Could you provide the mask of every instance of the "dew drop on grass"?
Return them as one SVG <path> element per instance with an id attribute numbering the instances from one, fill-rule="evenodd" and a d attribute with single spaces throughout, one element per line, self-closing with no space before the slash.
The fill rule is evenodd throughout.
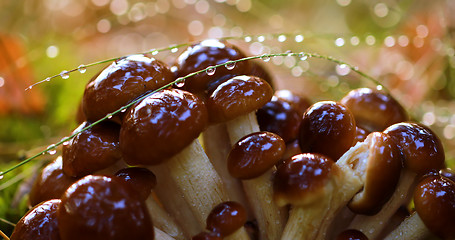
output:
<path id="1" fill-rule="evenodd" d="M 127 109 L 125 108 L 120 111 L 120 112 L 125 113 Z"/>
<path id="2" fill-rule="evenodd" d="M 261 55 L 261 59 L 265 62 L 269 62 L 271 58 L 270 57 L 269 55 L 265 54 L 262 56 Z"/>
<path id="3" fill-rule="evenodd" d="M 296 35 L 295 37 L 295 41 L 298 43 L 302 42 L 304 40 L 304 36 L 302 35 Z"/>
<path id="4" fill-rule="evenodd" d="M 87 69 L 86 70 L 86 66 L 82 64 L 82 66 L 81 64 L 78 68 L 78 71 L 81 73 L 85 73 Z"/>
<path id="5" fill-rule="evenodd" d="M 69 72 L 65 70 L 60 73 L 60 77 L 63 79 L 68 79 L 69 77 Z"/>
<path id="6" fill-rule="evenodd" d="M 1 181 L 4 177 L 3 173 L 4 174 L 5 173 L 1 172 L 0 173 L 0 179 Z"/>
<path id="7" fill-rule="evenodd" d="M 307 54 L 302 52 L 302 53 L 299 54 L 301 62 L 302 61 L 304 61 L 308 59 L 308 55 Z"/>
<path id="8" fill-rule="evenodd" d="M 343 76 L 348 75 L 350 73 L 351 69 L 345 64 L 340 64 L 336 66 L 336 71 L 338 75 Z"/>
<path id="9" fill-rule="evenodd" d="M 113 117 L 112 114 L 108 114 L 110 115 L 107 115 L 107 119 L 111 119 Z"/>
<path id="10" fill-rule="evenodd" d="M 181 78 L 179 78 L 178 80 L 177 78 L 175 85 L 180 88 L 184 87 L 185 83 L 185 80 Z"/>
<path id="11" fill-rule="evenodd" d="M 158 50 L 152 49 L 151 52 L 152 55 L 157 55 L 158 54 Z"/>
<path id="12" fill-rule="evenodd" d="M 226 66 L 225 64 L 226 69 L 231 70 L 235 68 L 236 64 L 236 62 L 230 61 L 228 62 L 227 62 Z"/>
<path id="13" fill-rule="evenodd" d="M 42 81 L 46 82 L 49 82 L 51 79 L 52 78 L 48 77 Z"/>
<path id="14" fill-rule="evenodd" d="M 251 42 L 252 40 L 253 39 L 249 36 L 246 36 L 244 39 L 245 42 Z"/>
<path id="15" fill-rule="evenodd" d="M 55 153 L 57 152 L 55 148 L 56 148 L 56 145 L 54 144 L 52 144 L 48 146 L 46 150 L 47 153 L 51 155 L 57 154 Z"/>
<path id="16" fill-rule="evenodd" d="M 178 49 L 177 47 L 173 47 L 170 51 L 173 53 L 175 53 L 179 50 Z"/>
<path id="17" fill-rule="evenodd" d="M 217 69 L 213 68 L 210 67 L 206 69 L 206 74 L 210 76 L 214 75 L 216 70 Z"/>

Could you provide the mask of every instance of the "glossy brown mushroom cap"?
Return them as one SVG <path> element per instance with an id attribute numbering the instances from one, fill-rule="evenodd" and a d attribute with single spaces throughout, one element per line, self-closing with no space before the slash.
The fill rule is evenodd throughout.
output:
<path id="1" fill-rule="evenodd" d="M 348 206 L 354 213 L 368 215 L 373 215 L 380 211 L 385 203 L 388 201 L 394 192 L 399 180 L 402 167 L 402 156 L 398 148 L 392 140 L 391 137 L 384 133 L 380 132 L 372 132 L 367 138 L 369 149 L 369 151 L 365 168 L 364 173 L 361 177 L 364 183 L 364 186 L 361 192 L 354 196 Z"/>
<path id="2" fill-rule="evenodd" d="M 233 233 L 242 227 L 246 223 L 247 217 L 246 211 L 242 205 L 236 202 L 229 201 L 221 203 L 214 207 L 207 218 L 207 229 L 212 232 L 217 233 L 223 237 L 227 236 Z"/>
<path id="3" fill-rule="evenodd" d="M 272 100 L 280 100 L 285 101 L 289 103 L 302 115 L 312 104 L 310 100 L 302 95 L 294 92 L 290 90 L 279 90 L 275 92 L 273 97 Z"/>
<path id="4" fill-rule="evenodd" d="M 115 177 L 97 176 L 90 175 L 81 179 L 68 188 L 62 199 L 57 215 L 59 223 L 60 233 L 63 240 L 81 239 L 90 240 L 97 240 L 101 239 L 110 240 L 119 240 L 123 239 L 140 240 L 154 240 L 154 233 L 152 223 L 146 206 L 144 202 L 136 198 L 136 194 L 131 194 L 131 191 L 124 181 Z"/>
<path id="5" fill-rule="evenodd" d="M 455 182 L 455 171 L 451 170 L 453 169 L 447 168 L 443 168 L 445 169 L 441 169 L 439 172 L 440 175 L 451 180 Z"/>
<path id="6" fill-rule="evenodd" d="M 125 116 L 120 133 L 120 147 L 125 161 L 131 165 L 152 165 L 159 164 L 182 150 L 192 142 L 207 127 L 207 111 L 203 102 L 193 94 L 186 91 L 175 89 L 163 90 L 153 94 L 132 106 Z"/>
<path id="7" fill-rule="evenodd" d="M 63 170 L 66 175 L 74 177 L 81 177 L 106 168 L 112 165 L 116 162 L 121 159 L 121 154 L 119 146 L 119 135 L 120 127 L 118 124 L 110 122 L 102 122 L 80 133 L 63 145 L 62 150 L 63 166 Z M 73 133 L 77 132 L 88 126 L 90 124 L 85 122 L 75 129 Z"/>
<path id="8" fill-rule="evenodd" d="M 358 142 L 363 142 L 369 134 L 370 133 L 366 130 L 362 128 L 357 126 L 356 129 L 356 134 L 355 136 L 353 145 L 354 145 Z"/>
<path id="9" fill-rule="evenodd" d="M 177 59 L 175 66 L 177 66 L 177 77 L 183 77 L 196 71 L 205 69 L 208 67 L 224 63 L 231 60 L 237 60 L 246 57 L 246 55 L 233 45 L 232 45 L 227 42 L 214 39 L 208 39 L 187 48 Z M 207 90 L 207 88 L 210 83 L 227 75 L 233 76 L 238 75 L 247 74 L 250 68 L 249 64 L 247 61 L 237 62 L 232 70 L 229 70 L 225 67 L 218 67 L 211 76 L 204 72 L 186 79 L 185 82 L 184 89 L 197 94 L 202 93 Z"/>
<path id="10" fill-rule="evenodd" d="M 159 88 L 173 81 L 174 77 L 167 65 L 153 58 L 150 58 L 143 55 L 132 55 L 116 61 L 102 71 L 95 80 L 88 83 L 85 90 L 83 98 L 83 108 L 85 115 L 89 121 L 95 121 L 104 117 L 109 113 L 113 112 L 145 93 Z"/>
<path id="11" fill-rule="evenodd" d="M 274 101 L 272 97 L 272 101 L 267 103 L 256 112 L 257 120 L 260 127 L 261 131 L 265 131 L 272 132 L 281 136 L 286 143 L 288 143 L 296 139 L 297 139 L 301 120 L 302 118 L 298 110 L 297 110 L 289 103 L 285 101 L 278 99 Z"/>
<path id="12" fill-rule="evenodd" d="M 424 174 L 429 171 L 443 168 L 445 160 L 445 155 L 442 143 L 436 134 L 429 128 L 421 124 L 409 122 L 395 124 L 387 128 L 384 132 L 391 136 L 404 156 L 404 166 L 412 171 L 416 172 L 418 174 Z"/>
<path id="13" fill-rule="evenodd" d="M 224 122 L 254 111 L 258 109 L 268 102 L 269 102 L 273 95 L 273 91 L 270 85 L 266 82 L 258 77 L 241 75 L 234 77 L 220 84 L 210 95 L 206 102 L 209 113 L 210 121 L 214 123 Z"/>
<path id="14" fill-rule="evenodd" d="M 310 204 L 325 196 L 325 193 L 333 187 L 331 181 L 332 175 L 337 173 L 337 169 L 334 161 L 327 157 L 319 154 L 306 153 L 297 155 L 286 161 L 278 167 L 273 182 L 274 197 L 276 202 L 279 206 L 283 206 L 287 204 L 298 205 L 296 206 Z"/>
<path id="15" fill-rule="evenodd" d="M 361 88 L 350 91 L 340 102 L 348 108 L 349 108 L 354 115 L 357 125 L 370 131 L 382 131 L 392 124 L 403 122 L 408 120 L 408 115 L 404 109 L 393 97 L 386 93 L 368 88 Z"/>
<path id="16" fill-rule="evenodd" d="M 250 69 L 246 72 L 242 74 L 245 74 L 255 76 L 256 76 L 262 79 L 268 83 L 274 90 L 274 84 L 272 75 L 266 69 L 260 62 L 252 60 L 249 61 Z"/>
<path id="17" fill-rule="evenodd" d="M 125 181 L 133 190 L 139 194 L 140 199 L 144 201 L 146 200 L 157 183 L 156 176 L 151 171 L 146 168 L 138 167 L 130 167 L 119 170 L 115 175 Z"/>
<path id="18" fill-rule="evenodd" d="M 418 214 L 424 223 L 432 233 L 444 239 L 455 239 L 455 183 L 447 178 L 440 176 L 430 176 L 421 180 L 415 188 L 414 199 L 415 208 Z"/>
<path id="19" fill-rule="evenodd" d="M 368 237 L 360 231 L 353 229 L 349 229 L 342 232 L 337 236 L 336 240 L 368 240 Z"/>
<path id="20" fill-rule="evenodd" d="M 224 239 L 217 233 L 211 232 L 202 232 L 192 237 L 191 240 L 220 240 Z"/>
<path id="21" fill-rule="evenodd" d="M 302 152 L 319 153 L 327 156 L 336 161 L 352 146 L 356 133 L 356 123 L 353 115 L 346 107 L 339 103 L 331 101 L 322 101 L 312 105 L 304 114 L 300 127 L 299 141 Z"/>
<path id="22" fill-rule="evenodd" d="M 228 170 L 231 176 L 244 180 L 258 177 L 274 166 L 279 161 L 280 161 L 285 151 L 286 145 L 282 138 L 276 134 L 268 132 L 257 132 L 248 135 L 239 140 L 232 148 L 227 159 Z"/>
<path id="23" fill-rule="evenodd" d="M 60 240 L 59 231 L 59 226 L 57 218 L 57 209 L 61 202 L 60 199 L 54 199 L 43 202 L 36 206 L 23 216 L 16 225 L 10 239 L 13 240 L 25 240 L 29 239 L 38 240 Z"/>
<path id="24" fill-rule="evenodd" d="M 76 178 L 70 177 L 64 174 L 62 168 L 62 158 L 58 157 L 52 162 L 45 166 L 35 181 L 29 195 L 30 205 L 34 206 L 44 201 L 55 199 L 59 199 L 69 186 L 73 184 L 78 179 Z"/>

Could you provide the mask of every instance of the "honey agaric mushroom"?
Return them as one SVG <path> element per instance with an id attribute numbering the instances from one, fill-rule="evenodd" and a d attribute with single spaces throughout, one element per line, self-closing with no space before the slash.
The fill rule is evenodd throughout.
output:
<path id="1" fill-rule="evenodd" d="M 332 101 L 321 101 L 310 106 L 304 114 L 300 127 L 299 142 L 302 152 L 319 153 L 327 156 L 336 161 L 352 146 L 356 133 L 356 125 L 353 114 L 346 107 L 339 103 Z"/>
<path id="2" fill-rule="evenodd" d="M 404 122 L 391 125 L 383 132 L 390 136 L 399 149 L 403 156 L 404 167 L 401 173 L 399 181 L 394 193 L 390 199 L 378 213 L 372 216 L 357 215 L 350 224 L 349 228 L 357 229 L 361 231 L 371 239 L 376 239 L 384 228 L 389 220 L 398 209 L 408 200 L 418 175 L 424 174 L 430 171 L 437 171 L 443 167 L 445 159 L 444 150 L 440 140 L 429 128 L 421 124 L 409 122 Z"/>
<path id="3" fill-rule="evenodd" d="M 23 216 L 16 225 L 12 234 L 10 240 L 23 240 L 27 239 L 42 240 L 60 240 L 59 231 L 59 226 L 57 216 L 57 210 L 61 202 L 61 199 L 52 199 L 43 202 L 37 205 Z"/>
<path id="4" fill-rule="evenodd" d="M 414 195 L 414 202 L 416 211 L 408 218 L 404 221 L 392 232 L 385 238 L 386 240 L 399 239 L 425 239 L 433 234 L 443 239 L 455 239 L 455 182 L 443 176 L 429 176 L 422 179 L 415 188 Z"/>
<path id="5" fill-rule="evenodd" d="M 44 167 L 41 172 L 38 176 L 33 185 L 29 195 L 29 200 L 32 207 L 44 201 L 55 199 L 59 199 L 69 186 L 79 179 L 65 175 L 62 170 L 62 159 L 60 155 L 53 161 Z"/>
<path id="6" fill-rule="evenodd" d="M 393 145 L 390 137 L 383 133 L 375 132 L 368 136 L 366 140 L 358 144 L 346 152 L 335 164 L 336 168 L 335 174 L 325 181 L 331 182 L 330 191 L 326 191 L 321 195 L 312 196 L 305 200 L 303 196 L 300 201 L 308 201 L 312 202 L 317 201 L 317 203 L 302 209 L 300 218 L 305 218 L 306 231 L 306 239 L 326 239 L 329 227 L 338 212 L 350 201 L 349 205 L 351 209 L 359 212 L 371 214 L 379 210 L 384 202 L 386 202 L 393 192 L 394 188 L 398 181 L 401 169 L 401 156 L 397 148 Z M 309 229 L 309 226 L 319 226 L 314 230 Z M 379 182 L 380 186 L 375 185 Z M 298 170 L 294 170 L 299 174 Z M 295 218 L 300 219 L 296 215 Z"/>
<path id="7" fill-rule="evenodd" d="M 207 113 L 204 103 L 197 97 L 189 92 L 176 89 L 158 91 L 157 92 L 137 103 L 125 114 L 120 133 L 120 145 L 124 159 L 129 165 L 157 165 L 163 162 L 169 173 L 166 179 L 159 180 L 165 184 L 169 181 L 174 181 L 181 190 L 185 199 L 192 208 L 193 212 L 202 229 L 205 224 L 205 220 L 213 206 L 228 200 L 228 196 L 221 180 L 211 164 L 197 138 L 207 125 Z"/>
<path id="8" fill-rule="evenodd" d="M 305 111 L 312 105 L 311 101 L 305 97 L 289 90 L 279 90 L 275 92 L 273 97 L 272 98 L 273 102 L 275 100 L 283 101 L 287 102 L 292 105 L 294 109 L 296 109 L 299 113 L 301 117 Z"/>
<path id="9" fill-rule="evenodd" d="M 238 230 L 243 227 L 246 222 L 247 218 L 245 209 L 241 204 L 231 201 L 221 203 L 214 207 L 207 218 L 207 228 L 210 232 L 217 233 L 219 236 L 224 237 L 234 234 Z"/>
<path id="10" fill-rule="evenodd" d="M 67 142 L 63 144 L 62 152 L 63 166 L 63 172 L 67 175 L 73 177 L 82 177 L 86 175 L 95 173 L 97 171 L 113 166 L 117 161 L 121 159 L 121 154 L 119 146 L 119 134 L 120 128 L 118 124 L 110 122 L 102 122 L 86 130 L 81 132 Z M 89 122 L 85 122 L 73 131 L 77 132 L 88 126 Z"/>
<path id="11" fill-rule="evenodd" d="M 151 217 L 155 227 L 155 236 L 157 233 L 157 229 L 164 232 L 165 234 L 174 239 L 186 239 L 183 232 L 172 217 L 165 211 L 155 199 L 154 196 L 151 196 L 152 190 L 157 184 L 156 177 L 149 169 L 140 167 L 130 167 L 119 170 L 115 175 L 120 178 L 127 182 L 131 189 L 138 193 L 139 199 L 145 201 Z"/>
<path id="12" fill-rule="evenodd" d="M 361 88 L 350 91 L 340 102 L 351 110 L 355 118 L 357 125 L 370 131 L 382 131 L 393 124 L 403 122 L 408 120 L 407 114 L 403 107 L 389 94 L 384 92 L 367 88 Z"/>
<path id="13" fill-rule="evenodd" d="M 175 77 L 167 65 L 153 58 L 150 58 L 144 55 L 132 55 L 117 60 L 107 67 L 94 79 L 88 83 L 85 89 L 82 102 L 84 113 L 88 121 L 94 122 L 117 110 L 147 92 L 155 90 L 173 81 Z M 117 115 L 110 119 L 120 124 L 122 117 Z"/>
<path id="14" fill-rule="evenodd" d="M 269 84 L 260 78 L 252 76 L 236 76 L 222 83 L 212 92 L 207 100 L 206 100 L 211 122 L 215 123 L 222 122 L 226 122 L 227 129 L 231 145 L 235 145 L 241 138 L 249 134 L 260 131 L 255 114 L 256 110 L 269 101 L 273 95 L 273 91 Z M 243 185 L 254 214 L 260 226 L 261 234 L 261 239 L 277 239 L 281 233 L 285 216 L 285 212 L 274 204 L 269 204 L 273 202 L 273 194 L 271 178 L 274 167 L 273 167 L 257 178 L 247 181 L 243 181 Z M 273 220 L 274 224 L 268 225 Z M 259 217 L 264 215 L 265 218 Z"/>
<path id="15" fill-rule="evenodd" d="M 154 240 L 154 234 L 152 222 L 144 202 L 137 198 L 137 194 L 133 194 L 128 185 L 122 180 L 115 177 L 99 176 L 89 175 L 72 184 L 62 197 L 60 205 L 57 211 L 57 216 L 60 235 L 62 240 L 82 239 L 89 240 L 107 239 L 105 240 L 129 239 Z"/>

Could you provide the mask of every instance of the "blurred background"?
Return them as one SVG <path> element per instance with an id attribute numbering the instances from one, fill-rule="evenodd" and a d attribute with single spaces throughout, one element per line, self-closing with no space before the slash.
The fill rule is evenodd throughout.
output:
<path id="1" fill-rule="evenodd" d="M 449 166 L 454 166 L 455 144 L 455 1 L 449 0 L 330 0 L 308 1 L 272 0 L 67 0 L 0 0 L 0 172 L 10 166 L 66 136 L 76 127 L 75 116 L 86 82 L 106 64 L 99 65 L 53 78 L 26 91 L 31 84 L 72 69 L 105 59 L 170 47 L 172 51 L 162 51 L 155 57 L 170 64 L 185 48 L 172 48 L 177 44 L 188 43 L 208 38 L 234 37 L 230 41 L 251 55 L 291 51 L 317 53 L 345 61 L 384 84 L 412 115 L 414 119 L 431 127 L 443 140 Z M 338 100 L 351 89 L 361 86 L 375 86 L 344 66 L 322 59 L 300 59 L 293 57 L 276 57 L 262 64 L 274 75 L 277 89 L 288 88 L 301 92 L 313 100 Z M 8 232 L 26 209 L 23 186 L 44 162 L 55 156 L 45 155 L 10 174 L 0 181 L 0 229 Z"/>

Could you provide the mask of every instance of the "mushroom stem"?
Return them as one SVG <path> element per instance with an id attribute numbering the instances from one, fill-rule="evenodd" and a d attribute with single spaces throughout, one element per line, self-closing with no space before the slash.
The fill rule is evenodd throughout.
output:
<path id="1" fill-rule="evenodd" d="M 207 128 L 202 134 L 203 145 L 206 153 L 218 174 L 219 174 L 223 182 L 227 192 L 232 201 L 235 201 L 245 206 L 245 210 L 247 210 L 248 218 L 251 219 L 253 215 L 250 210 L 248 202 L 240 180 L 231 176 L 226 166 L 226 160 L 229 153 L 231 149 L 231 145 L 228 133 L 227 134 L 226 125 L 223 123 L 220 124 L 212 125 Z"/>
<path id="2" fill-rule="evenodd" d="M 174 240 L 176 239 L 172 237 L 165 232 L 161 230 L 157 227 L 154 227 L 154 239 L 157 240 Z"/>
<path id="3" fill-rule="evenodd" d="M 245 234 L 247 237 L 248 235 L 248 234 L 245 228 L 243 227 L 239 229 L 233 233 L 225 237 L 224 236 L 224 240 L 233 240 L 244 239 Z"/>
<path id="4" fill-rule="evenodd" d="M 399 208 L 401 206 L 405 204 L 409 198 L 410 194 L 412 194 L 412 186 L 414 185 L 417 174 L 407 169 L 403 169 L 401 173 L 399 182 L 392 196 L 389 200 L 378 213 L 372 216 L 358 215 L 354 218 L 349 227 L 351 229 L 357 229 L 364 233 L 369 239 L 376 239 L 384 228 L 385 228 L 390 219 Z"/>
<path id="5" fill-rule="evenodd" d="M 418 212 L 414 212 L 411 216 L 407 218 L 394 230 L 388 235 L 383 239 L 386 240 L 403 239 L 416 240 L 425 239 L 433 234 L 431 234 L 431 233 L 425 225 L 417 213 Z"/>
<path id="6" fill-rule="evenodd" d="M 256 219 L 258 223 L 260 233 L 259 234 L 261 240 L 271 239 L 280 239 L 284 227 L 286 216 L 286 210 L 277 206 L 273 199 L 273 189 L 272 176 L 277 167 L 273 167 L 272 169 L 263 174 L 259 177 L 251 180 L 242 181 L 244 189 L 254 213 Z M 260 131 L 255 112 L 251 112 L 240 116 L 226 123 L 227 129 L 232 146 L 243 137 L 249 134 Z"/>
<path id="7" fill-rule="evenodd" d="M 201 226 L 205 226 L 206 219 L 212 209 L 218 204 L 229 200 L 228 195 L 224 187 L 221 179 L 213 167 L 198 140 L 196 138 L 193 142 L 179 153 L 175 155 L 165 164 L 169 171 L 170 176 L 175 182 L 180 189 L 184 198 L 188 203 L 194 215 Z M 246 234 L 241 239 L 250 239 Z"/>
<path id="8" fill-rule="evenodd" d="M 173 218 L 164 210 L 156 200 L 152 194 L 146 199 L 146 204 L 153 222 L 154 226 L 160 229 L 168 235 L 175 239 L 182 240 L 186 238 L 181 228 L 177 224 Z"/>

